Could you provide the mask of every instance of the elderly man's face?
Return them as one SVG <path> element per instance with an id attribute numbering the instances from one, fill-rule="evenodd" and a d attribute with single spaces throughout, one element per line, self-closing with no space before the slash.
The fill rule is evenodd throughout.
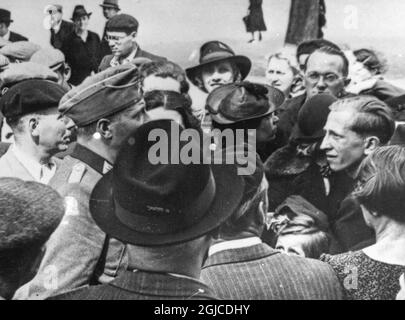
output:
<path id="1" fill-rule="evenodd" d="M 314 52 L 308 59 L 306 67 L 305 78 L 306 93 L 309 98 L 320 93 L 329 93 L 338 98 L 344 90 L 346 82 L 346 78 L 343 74 L 344 63 L 342 57 L 336 55 L 332 55 L 320 52 Z"/>
<path id="2" fill-rule="evenodd" d="M 39 115 L 35 116 L 37 122 L 35 128 L 32 132 L 32 134 L 37 140 L 38 145 L 45 149 L 51 154 L 55 154 L 59 152 L 64 151 L 68 148 L 68 145 L 71 141 L 71 131 L 67 129 L 67 124 L 69 120 L 58 113 L 56 107 L 55 110 L 50 110 L 48 114 L 44 115 Z M 32 116 L 27 117 L 27 121 L 34 121 Z"/>
<path id="3" fill-rule="evenodd" d="M 216 88 L 224 85 L 229 84 L 235 81 L 235 76 L 236 76 L 231 63 L 228 61 L 224 61 L 222 62 L 214 63 L 204 66 L 202 70 L 201 77 L 202 82 L 204 87 L 209 94 Z"/>
<path id="4" fill-rule="evenodd" d="M 366 146 L 365 139 L 350 129 L 350 127 L 356 115 L 354 110 L 337 110 L 330 113 L 324 128 L 326 134 L 320 148 L 325 151 L 329 165 L 334 172 L 345 170 L 352 172 L 355 170 L 366 155 Z"/>
<path id="5" fill-rule="evenodd" d="M 129 35 L 128 35 L 124 32 L 112 32 L 108 31 L 107 34 L 107 40 L 113 54 L 118 57 L 124 58 L 128 56 L 134 50 L 135 46 L 135 44 L 136 32 L 134 32 Z"/>

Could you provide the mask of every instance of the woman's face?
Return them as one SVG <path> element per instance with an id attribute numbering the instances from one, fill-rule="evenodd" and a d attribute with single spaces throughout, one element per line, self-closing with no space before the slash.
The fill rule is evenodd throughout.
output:
<path id="1" fill-rule="evenodd" d="M 305 244 L 309 242 L 311 236 L 309 235 L 298 235 L 291 234 L 287 235 L 280 235 L 277 240 L 276 247 L 276 249 L 281 251 L 287 254 L 294 255 L 303 256 L 301 257 L 306 257 L 305 251 L 304 250 Z"/>
<path id="2" fill-rule="evenodd" d="M 221 61 L 223 62 L 213 63 L 206 66 L 202 69 L 201 78 L 204 87 L 209 94 L 218 87 L 235 82 L 235 74 L 231 64 L 229 61 Z"/>
<path id="3" fill-rule="evenodd" d="M 294 78 L 294 74 L 291 68 L 286 60 L 273 57 L 269 62 L 266 73 L 266 77 L 270 85 L 282 91 L 287 96 L 289 95 L 293 82 Z"/>

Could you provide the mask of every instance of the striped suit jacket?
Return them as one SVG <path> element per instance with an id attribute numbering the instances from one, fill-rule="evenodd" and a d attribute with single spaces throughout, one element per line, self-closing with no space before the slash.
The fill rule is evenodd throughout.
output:
<path id="1" fill-rule="evenodd" d="M 202 271 L 201 278 L 207 285 L 213 289 L 218 298 L 228 300 L 342 300 L 342 289 L 334 272 L 329 266 L 319 261 L 283 254 L 263 243 L 250 247 L 225 250 L 214 254 L 208 258 Z"/>

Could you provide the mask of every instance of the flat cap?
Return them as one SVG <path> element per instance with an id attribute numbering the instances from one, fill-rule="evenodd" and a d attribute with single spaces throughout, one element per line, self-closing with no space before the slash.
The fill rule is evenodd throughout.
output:
<path id="1" fill-rule="evenodd" d="M 108 69 L 94 76 L 88 78 L 79 86 L 68 92 L 62 99 L 59 106 L 59 112 L 73 120 L 78 127 L 84 127 L 104 117 L 110 116 L 133 105 L 143 98 L 141 91 L 141 79 L 139 69 L 134 65 L 130 64 L 126 64 L 120 66 Z"/>
<path id="2" fill-rule="evenodd" d="M 15 84 L 25 80 L 36 79 L 47 80 L 57 82 L 58 78 L 57 74 L 51 70 L 47 67 L 31 62 L 25 62 L 21 63 L 15 64 L 10 64 L 7 69 L 0 73 L 0 89 L 7 87 L 9 88 Z"/>
<path id="3" fill-rule="evenodd" d="M 33 54 L 42 48 L 36 44 L 33 43 L 28 41 L 17 41 L 19 42 L 10 43 L 6 45 L 0 49 L 0 53 L 14 60 L 27 61 L 29 61 Z"/>
<path id="4" fill-rule="evenodd" d="M 45 49 L 41 49 L 33 54 L 30 60 L 30 61 L 47 67 L 53 70 L 57 70 L 64 62 L 65 64 L 65 58 L 64 54 L 60 50 L 52 48 L 43 48 Z"/>
<path id="5" fill-rule="evenodd" d="M 207 107 L 211 114 L 214 121 L 220 124 L 229 124 L 252 119 L 263 117 L 275 111 L 276 109 L 276 102 L 269 100 L 269 88 L 264 85 L 248 82 L 244 82 L 231 84 L 220 87 L 214 90 L 207 98 Z"/>
<path id="6" fill-rule="evenodd" d="M 125 32 L 129 34 L 133 32 L 137 32 L 139 24 L 137 20 L 133 16 L 126 14 L 118 14 L 111 18 L 108 22 L 106 27 L 106 31 L 115 32 Z"/>
<path id="7" fill-rule="evenodd" d="M 45 80 L 38 80 L 28 80 L 18 83 L 8 90 L 0 100 L 0 110 L 6 118 L 11 118 L 21 116 L 39 111 L 53 108 L 57 108 L 60 100 L 66 93 L 65 89 L 59 85 L 53 82 Z"/>

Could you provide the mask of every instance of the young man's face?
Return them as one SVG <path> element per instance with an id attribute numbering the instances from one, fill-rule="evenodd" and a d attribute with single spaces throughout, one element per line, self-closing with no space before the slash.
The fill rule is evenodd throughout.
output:
<path id="1" fill-rule="evenodd" d="M 104 17 L 109 20 L 110 19 L 116 15 L 117 15 L 118 11 L 118 10 L 114 8 L 104 7 L 102 8 Z"/>
<path id="2" fill-rule="evenodd" d="M 107 37 L 108 43 L 114 56 L 121 57 L 125 57 L 129 55 L 134 50 L 135 46 L 135 42 L 136 32 L 134 32 L 129 35 L 124 32 L 113 32 L 107 31 Z"/>
<path id="3" fill-rule="evenodd" d="M 338 110 L 330 113 L 325 126 L 324 129 L 326 133 L 320 148 L 326 152 L 327 160 L 332 170 L 336 172 L 346 170 L 350 172 L 355 170 L 366 155 L 366 145 L 363 137 L 360 136 L 349 128 L 355 117 L 355 111 L 351 110 Z"/>
<path id="4" fill-rule="evenodd" d="M 324 93 L 328 93 L 338 98 L 344 90 L 346 82 L 346 78 L 343 74 L 344 63 L 342 57 L 321 52 L 315 52 L 307 60 L 305 76 L 305 83 L 307 95 L 309 98 L 317 94 Z"/>
<path id="5" fill-rule="evenodd" d="M 232 64 L 228 61 L 214 63 L 204 66 L 201 73 L 201 77 L 202 83 L 207 92 L 210 93 L 215 89 L 221 86 L 235 82 L 235 73 L 232 67 Z"/>
<path id="6" fill-rule="evenodd" d="M 8 31 L 8 28 L 5 22 L 0 22 L 0 36 L 2 37 L 6 35 Z"/>

